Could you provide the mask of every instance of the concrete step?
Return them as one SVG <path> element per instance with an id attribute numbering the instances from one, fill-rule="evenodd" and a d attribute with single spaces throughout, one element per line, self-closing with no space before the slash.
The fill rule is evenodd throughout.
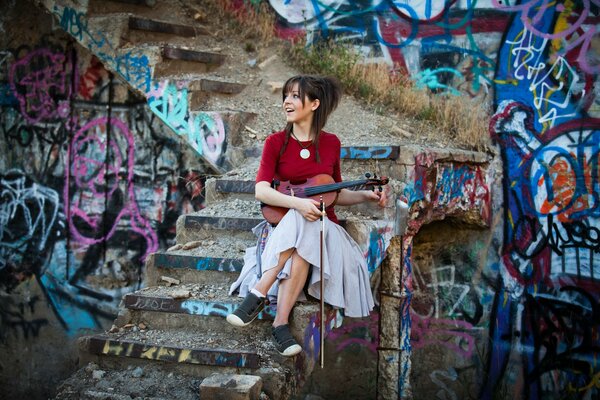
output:
<path id="1" fill-rule="evenodd" d="M 192 284 L 188 283 L 169 286 L 153 286 L 128 294 L 123 297 L 122 305 L 130 312 L 131 318 L 128 322 L 136 324 L 143 323 L 153 329 L 187 330 L 196 331 L 206 329 L 218 331 L 229 331 L 233 334 L 239 332 L 239 328 L 235 328 L 224 321 L 225 317 L 232 312 L 241 303 L 243 299 L 236 295 L 228 295 L 229 286 L 221 286 L 209 284 Z M 273 321 L 276 309 L 268 305 L 257 317 L 258 321 Z M 298 307 L 304 308 L 301 314 L 318 311 L 318 304 L 313 301 L 305 303 L 299 303 Z M 259 329 L 264 337 L 268 332 L 263 328 L 270 326 L 270 322 L 265 325 L 256 321 L 243 330 L 248 331 L 255 327 Z"/>
<path id="2" fill-rule="evenodd" d="M 255 201 L 250 201 L 232 198 L 222 202 L 205 208 L 196 212 L 183 215 L 178 218 L 176 228 L 177 232 L 176 243 L 183 244 L 193 241 L 202 240 L 208 236 L 214 238 L 232 234 L 232 232 L 250 232 L 256 225 L 262 221 L 262 214 L 260 210 L 260 204 Z"/>
<path id="3" fill-rule="evenodd" d="M 159 286 L 149 287 L 124 296 L 122 303 L 122 310 L 110 332 L 115 333 L 126 333 L 130 330 L 136 332 L 140 330 L 151 331 L 171 331 L 175 333 L 197 334 L 205 331 L 209 334 L 219 334 L 220 340 L 232 339 L 238 341 L 249 336 L 270 342 L 264 347 L 273 350 L 270 340 L 270 329 L 276 313 L 275 305 L 268 304 L 253 323 L 242 328 L 232 326 L 224 319 L 244 300 L 236 294 L 228 296 L 228 287 L 206 284 L 181 284 L 172 286 Z M 296 302 L 290 317 L 290 329 L 300 344 L 306 335 L 312 328 L 320 313 L 320 302 L 308 295 L 306 300 Z M 342 316 L 326 304 L 326 319 L 328 323 L 328 331 L 342 322 Z"/>
<path id="4" fill-rule="evenodd" d="M 260 208 L 259 202 L 255 200 L 243 200 L 238 198 L 230 197 L 208 206 L 204 209 L 193 213 L 183 215 L 178 218 L 176 242 L 181 245 L 192 242 L 205 240 L 206 237 L 219 238 L 221 244 L 225 245 L 233 232 L 249 232 L 257 225 L 264 220 Z M 362 205 L 350 207 L 337 207 L 336 211 L 341 226 L 345 228 L 348 232 L 361 246 L 368 247 L 372 230 L 387 232 L 393 230 L 395 211 L 394 203 L 390 201 L 387 207 L 382 209 L 374 205 Z M 248 245 L 253 246 L 255 242 L 248 242 L 243 245 L 237 245 L 232 241 L 229 246 L 240 251 L 242 247 Z"/>
<path id="5" fill-rule="evenodd" d="M 256 239 L 251 232 L 239 232 L 228 237 L 224 236 L 219 240 L 208 240 L 192 242 L 191 246 L 200 243 L 204 244 L 190 250 L 181 248 L 168 251 L 151 254 L 146 261 L 146 273 L 145 286 L 152 286 L 164 284 L 160 276 L 167 276 L 178 280 L 182 283 L 212 283 L 228 287 L 237 277 L 243 266 L 243 259 L 246 248 L 252 246 L 256 243 Z M 176 245 L 175 248 L 182 245 Z"/>
<path id="6" fill-rule="evenodd" d="M 136 30 L 140 31 L 174 35 L 184 37 L 194 37 L 202 35 L 209 35 L 210 33 L 207 28 L 197 25 L 195 26 L 177 23 L 169 21 L 147 18 L 146 18 L 133 15 L 129 17 L 129 22 L 128 26 L 130 30 Z"/>
<path id="7" fill-rule="evenodd" d="M 80 361 L 84 363 L 93 362 L 104 368 L 121 368 L 125 365 L 153 365 L 157 363 L 168 365 L 169 370 L 183 372 L 193 376 L 208 376 L 211 372 L 252 374 L 263 377 L 264 383 L 264 391 L 273 399 L 287 399 L 296 390 L 298 383 L 311 373 L 316 360 L 312 341 L 306 350 L 295 357 L 285 357 L 278 355 L 269 337 L 250 335 L 245 331 L 234 334 L 218 330 L 204 329 L 200 331 L 145 329 L 141 330 L 130 327 L 115 333 L 109 333 L 86 336 L 79 339 Z M 312 332 L 315 318 L 306 315 L 296 318 L 307 322 L 308 326 L 304 330 L 291 328 L 295 336 L 302 332 L 297 339 L 302 343 L 306 343 L 302 336 L 306 332 Z"/>
<path id="8" fill-rule="evenodd" d="M 226 60 L 226 55 L 214 52 L 204 51 L 198 51 L 186 48 L 171 46 L 163 46 L 162 56 L 167 59 L 191 61 L 208 64 L 220 65 Z"/>
<path id="9" fill-rule="evenodd" d="M 129 15 L 128 19 L 127 30 L 123 35 L 122 40 L 123 45 L 136 45 L 149 43 L 165 45 L 170 44 L 177 46 L 182 46 L 184 42 L 188 45 L 196 42 L 201 38 L 206 38 L 207 40 L 202 39 L 202 42 L 210 43 L 210 33 L 206 27 L 197 24 L 189 25 L 158 19 L 153 19 L 141 17 L 134 15 Z"/>
<path id="10" fill-rule="evenodd" d="M 176 399 L 181 400 L 197 400 L 200 386 L 203 381 L 203 377 L 193 376 L 172 371 L 162 365 L 151 365 L 147 364 L 140 366 L 130 365 L 112 369 L 102 367 L 94 363 L 88 363 L 80 368 L 62 383 L 57 389 L 55 400 L 129 400 L 133 399 L 158 400 Z"/>
<path id="11" fill-rule="evenodd" d="M 216 94 L 222 96 L 233 96 L 241 93 L 246 88 L 247 84 L 242 82 L 227 80 L 222 79 L 224 78 L 206 78 L 197 81 L 197 89 L 191 93 L 190 104 L 190 108 L 194 110 L 203 109 L 208 106 L 208 99 Z"/>

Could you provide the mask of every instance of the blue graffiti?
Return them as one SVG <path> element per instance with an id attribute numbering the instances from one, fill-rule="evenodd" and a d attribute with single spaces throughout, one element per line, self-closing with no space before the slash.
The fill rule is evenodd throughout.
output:
<path id="1" fill-rule="evenodd" d="M 474 179 L 474 171 L 469 166 L 464 165 L 459 167 L 452 166 L 448 168 L 443 168 L 442 173 L 436 184 L 436 190 L 438 193 L 438 198 L 439 202 L 444 204 L 448 203 L 454 199 L 464 197 L 466 184 Z"/>
<path id="2" fill-rule="evenodd" d="M 454 75 L 462 79 L 462 74 L 454 69 L 452 68 L 439 68 L 434 70 L 426 69 L 417 74 L 415 78 L 416 86 L 421 89 L 426 88 L 434 90 L 440 89 L 449 93 L 456 96 L 460 95 L 459 91 L 448 85 L 442 84 L 438 79 L 438 74 L 443 73 L 449 73 Z"/>

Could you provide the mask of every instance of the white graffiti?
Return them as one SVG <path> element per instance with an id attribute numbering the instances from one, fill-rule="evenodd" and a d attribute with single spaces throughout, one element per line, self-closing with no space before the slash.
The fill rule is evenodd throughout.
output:
<path id="1" fill-rule="evenodd" d="M 59 196 L 57 192 L 49 188 L 33 183 L 30 187 L 26 187 L 26 178 L 21 172 L 14 170 L 9 170 L 5 176 L 15 176 L 15 178 L 1 178 L 0 183 L 0 248 L 18 249 L 37 235 L 35 242 L 38 251 L 43 251 L 59 212 Z M 0 255 L 0 269 L 5 267 L 6 259 Z"/>
<path id="2" fill-rule="evenodd" d="M 519 40 L 506 42 L 514 46 L 511 50 L 511 54 L 515 56 L 512 65 L 515 69 L 514 77 L 519 80 L 531 80 L 529 89 L 534 95 L 533 103 L 539 112 L 545 113 L 539 117 L 539 122 L 543 124 L 549 122 L 552 128 L 558 119 L 572 119 L 576 113 L 560 114 L 558 110 L 567 108 L 573 101 L 573 94 L 584 97 L 585 91 L 577 73 L 562 56 L 557 57 L 553 64 L 548 69 L 545 62 L 546 58 L 545 52 L 549 39 L 543 39 L 537 48 L 535 44 L 536 37 L 525 28 Z M 557 92 L 566 92 L 563 102 L 552 101 L 552 95 Z M 550 75 L 557 84 L 553 87 L 548 85 Z"/>
<path id="3" fill-rule="evenodd" d="M 470 291 L 469 285 L 457 283 L 455 279 L 455 265 L 446 265 L 434 269 L 430 274 L 431 283 L 426 284 L 425 286 L 432 289 L 435 303 L 434 308 L 425 315 L 420 316 L 429 317 L 440 318 L 442 306 L 442 302 L 447 303 L 449 295 L 444 296 L 439 292 L 443 290 L 446 294 L 458 292 L 458 296 L 451 296 L 456 299 L 448 310 L 443 312 L 443 316 L 449 316 L 453 317 L 457 316 L 456 311 Z M 417 281 L 423 281 L 420 269 L 415 264 L 414 273 L 420 277 Z"/>

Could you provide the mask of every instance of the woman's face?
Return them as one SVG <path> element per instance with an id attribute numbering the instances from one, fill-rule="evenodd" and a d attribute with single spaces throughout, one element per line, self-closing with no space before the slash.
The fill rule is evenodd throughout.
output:
<path id="1" fill-rule="evenodd" d="M 283 100 L 283 108 L 286 115 L 286 121 L 289 123 L 293 123 L 312 122 L 313 112 L 317 109 L 319 102 L 318 100 L 309 101 L 308 95 L 304 97 L 304 104 L 299 94 L 298 84 L 297 83 L 292 86 L 291 91 L 286 94 Z"/>

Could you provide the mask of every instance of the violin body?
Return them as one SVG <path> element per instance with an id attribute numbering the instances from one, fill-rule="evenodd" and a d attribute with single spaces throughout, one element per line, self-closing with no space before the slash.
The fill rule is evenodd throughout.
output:
<path id="1" fill-rule="evenodd" d="M 341 182 L 337 183 L 330 175 L 324 174 L 320 174 L 303 181 L 285 181 L 281 182 L 275 181 L 271 184 L 273 188 L 283 194 L 304 198 L 310 198 L 319 202 L 322 200 L 326 207 L 334 205 L 337 200 L 339 191 L 344 188 L 348 188 L 360 186 L 379 186 L 379 190 L 382 190 L 380 186 L 388 183 L 388 178 L 370 178 L 367 173 L 367 179 L 353 181 Z M 273 206 L 261 203 L 261 210 L 264 217 L 270 224 L 277 224 L 285 215 L 289 209 L 284 207 Z"/>

